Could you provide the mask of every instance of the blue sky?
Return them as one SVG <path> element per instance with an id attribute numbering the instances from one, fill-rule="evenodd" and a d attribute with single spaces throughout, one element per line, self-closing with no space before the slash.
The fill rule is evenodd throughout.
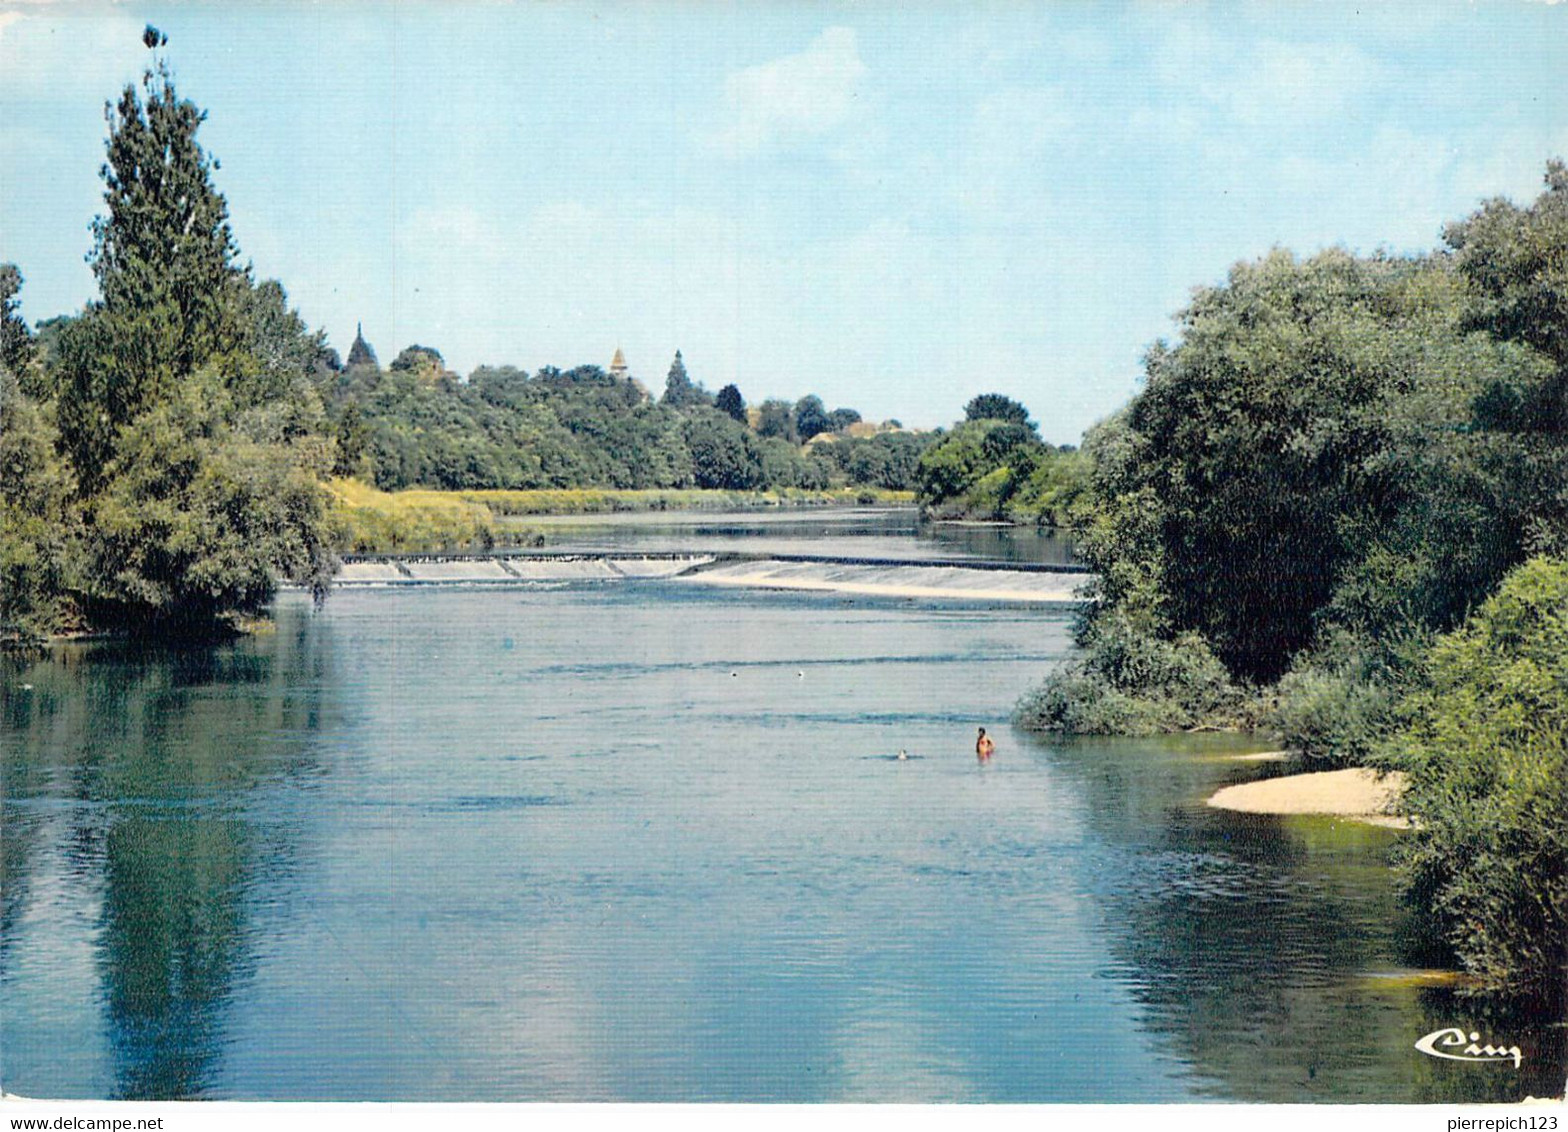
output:
<path id="1" fill-rule="evenodd" d="M 180 90 L 210 112 L 201 140 L 216 157 L 242 253 L 345 353 L 359 319 L 384 362 L 410 342 L 436 346 L 460 373 L 480 364 L 605 364 L 618 344 L 644 382 L 659 388 L 675 348 L 710 390 L 735 380 L 748 400 L 806 394 L 920 427 L 949 423 L 975 392 L 1002 390 L 1026 402 L 1049 440 L 1070 441 L 1136 391 L 1142 351 L 1171 328 L 1190 291 L 1271 248 L 1421 251 L 1486 196 L 1534 197 L 1548 156 L 1568 154 L 1568 3 L 1067 4 L 553 3 L 80 4 L 0 1 L 0 258 L 20 265 L 30 320 L 74 310 L 93 295 L 88 224 L 101 206 L 103 103 L 147 64 L 142 25 L 162 27 Z"/>

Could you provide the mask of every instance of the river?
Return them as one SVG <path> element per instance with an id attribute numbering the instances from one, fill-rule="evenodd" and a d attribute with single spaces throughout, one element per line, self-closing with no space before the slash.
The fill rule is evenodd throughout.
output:
<path id="1" fill-rule="evenodd" d="M 275 630 L 220 648 L 172 651 L 93 642 L 0 662 L 3 886 L 0 904 L 0 1087 L 24 1095 L 59 1097 L 398 1100 L 1069 1101 L 1504 1101 L 1561 1087 L 1562 1031 L 1487 1013 L 1417 978 L 1385 857 L 1396 833 L 1321 819 L 1231 815 L 1202 805 L 1213 788 L 1259 775 L 1258 743 L 1234 736 L 1072 742 L 1028 737 L 1006 724 L 1012 703 L 1070 651 L 1068 611 L 693 588 L 656 581 L 479 589 L 437 587 L 340 591 L 319 612 L 299 593 L 278 598 Z M 1521 1045 L 1524 1067 L 1439 1062 L 1412 1049 L 1422 1035 L 1453 1024 Z M 840 550 L 839 538 L 933 540 L 848 524 L 841 531 L 770 528 L 765 536 Z M 620 548 L 699 534 L 645 522 L 613 527 Z M 979 725 L 999 740 L 989 766 L 971 753 Z M 979 552 L 956 535 L 933 553 Z"/>

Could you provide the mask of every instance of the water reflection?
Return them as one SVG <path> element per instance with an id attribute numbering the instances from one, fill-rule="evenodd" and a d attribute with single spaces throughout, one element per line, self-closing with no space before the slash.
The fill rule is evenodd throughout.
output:
<path id="1" fill-rule="evenodd" d="M 915 509 L 828 509 L 799 512 L 745 512 L 671 515 L 646 513 L 541 517 L 523 516 L 505 522 L 539 532 L 549 548 L 614 551 L 832 555 L 918 559 L 953 557 L 1060 565 L 1077 562 L 1075 546 L 1065 531 L 987 523 L 932 522 L 921 518 Z"/>
<path id="2" fill-rule="evenodd" d="M 0 986 L 7 1016 L 0 1084 L 55 1096 L 511 1100 L 1166 1100 L 1198 1095 L 1265 1101 L 1510 1099 L 1560 1086 L 1561 1034 L 1402 980 L 1401 911 L 1381 858 L 1392 834 L 1333 823 L 1226 815 L 1200 803 L 1218 785 L 1256 773 L 1235 737 L 1035 745 L 999 726 L 995 764 L 977 768 L 972 737 L 1067 648 L 1065 615 L 586 585 L 558 590 L 353 592 L 312 616 L 306 599 L 280 603 L 278 633 L 225 649 L 160 654 L 86 645 L 1 667 Z M 1435 1063 L 1410 1049 L 1424 1032 L 1468 1024 L 1525 1047 L 1525 1072 Z"/>
<path id="3" fill-rule="evenodd" d="M 286 826 L 257 826 L 245 814 L 246 795 L 258 782 L 313 773 L 316 758 L 308 738 L 330 719 L 320 678 L 326 641 L 298 624 L 294 633 L 218 649 L 163 651 L 108 644 L 63 646 L 30 663 L 9 659 L 0 668 L 5 817 L 0 836 L 5 865 L 0 977 L 7 1003 L 6 1087 L 18 1088 L 31 1079 L 48 1083 L 48 1094 L 163 1100 L 206 1093 L 222 1055 L 226 1005 L 254 967 L 248 924 L 258 884 L 284 892 L 292 853 Z M 93 922 L 91 959 L 100 993 L 95 1004 L 74 999 L 67 988 L 16 970 L 22 948 L 38 949 L 50 932 L 79 937 L 82 923 Z M 29 1009 L 64 993 L 71 1024 L 102 1039 L 104 1058 L 90 1040 L 59 1046 L 50 1031 L 62 1021 L 59 1008 Z M 58 979 L 80 981 L 79 966 L 45 971 Z"/>
<path id="4" fill-rule="evenodd" d="M 1563 1029 L 1538 1013 L 1461 997 L 1451 989 L 1426 986 L 1400 964 L 1431 960 L 1413 945 L 1412 922 L 1387 874 L 1387 856 L 1396 834 L 1383 829 L 1318 817 L 1282 818 L 1217 811 L 1202 805 L 1238 740 L 1197 736 L 1138 743 L 1113 740 L 1059 742 L 1041 751 L 1087 791 L 1089 821 L 1112 844 L 1138 848 L 1136 858 L 1098 887 L 1114 947 L 1146 1012 L 1145 1024 L 1198 1074 L 1204 1093 L 1252 1102 L 1517 1101 L 1526 1095 L 1553 1095 L 1560 1090 L 1565 1057 Z M 1420 1036 L 1447 1025 L 1476 1027 L 1519 1044 L 1526 1054 L 1523 1069 L 1447 1064 L 1422 1056 L 1411 1047 Z M 1224 777 L 1239 780 L 1256 772 L 1232 761 Z"/>

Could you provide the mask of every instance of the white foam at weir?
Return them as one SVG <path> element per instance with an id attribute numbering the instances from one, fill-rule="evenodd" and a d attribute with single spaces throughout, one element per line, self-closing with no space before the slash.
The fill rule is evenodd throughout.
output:
<path id="1" fill-rule="evenodd" d="M 614 580 L 629 578 L 666 578 L 714 560 L 709 556 L 646 558 L 531 558 L 516 556 L 490 558 L 382 560 L 348 562 L 343 565 L 334 582 L 341 585 L 379 585 L 442 584 Z"/>
<path id="2" fill-rule="evenodd" d="M 941 598 L 1049 604 L 1076 604 L 1082 600 L 1077 591 L 1090 579 L 1083 574 L 915 565 L 903 566 L 828 564 L 765 560 L 726 564 L 685 574 L 678 580 L 702 585 L 820 591 L 873 596 Z"/>

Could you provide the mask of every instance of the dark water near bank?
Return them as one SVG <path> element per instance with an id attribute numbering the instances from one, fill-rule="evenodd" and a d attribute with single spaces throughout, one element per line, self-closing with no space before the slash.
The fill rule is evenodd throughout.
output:
<path id="1" fill-rule="evenodd" d="M 706 553 L 797 554 L 913 559 L 948 558 L 979 558 L 1022 563 L 1065 564 L 1078 562 L 1071 537 L 1050 529 L 999 524 L 932 522 L 921 519 L 914 508 L 823 508 L 764 512 L 670 513 L 650 512 L 546 517 L 522 516 L 505 519 L 509 525 L 524 527 L 542 534 L 546 547 L 618 552 L 631 550 L 651 552 L 697 551 Z"/>
<path id="2" fill-rule="evenodd" d="M 279 600 L 277 632 L 219 649 L 177 653 L 78 645 L 28 663 L 0 662 L 0 763 L 4 776 L 0 921 L 0 1086 L 33 1096 L 534 1100 L 1414 1101 L 1508 1099 L 1561 1087 L 1562 1034 L 1498 1018 L 1400 979 L 1399 910 L 1383 861 L 1392 833 L 1316 820 L 1225 815 L 1200 804 L 1214 787 L 1258 774 L 1234 737 L 1049 744 L 1010 731 L 1007 709 L 1067 648 L 1067 615 L 619 584 L 541 589 L 342 592 L 319 615 L 294 594 Z M 1473 1026 L 1524 1048 L 1525 1068 L 1435 1062 L 1410 1047 L 1445 1025 Z M 999 734 L 994 764 L 980 768 L 970 752 L 978 724 Z"/>

